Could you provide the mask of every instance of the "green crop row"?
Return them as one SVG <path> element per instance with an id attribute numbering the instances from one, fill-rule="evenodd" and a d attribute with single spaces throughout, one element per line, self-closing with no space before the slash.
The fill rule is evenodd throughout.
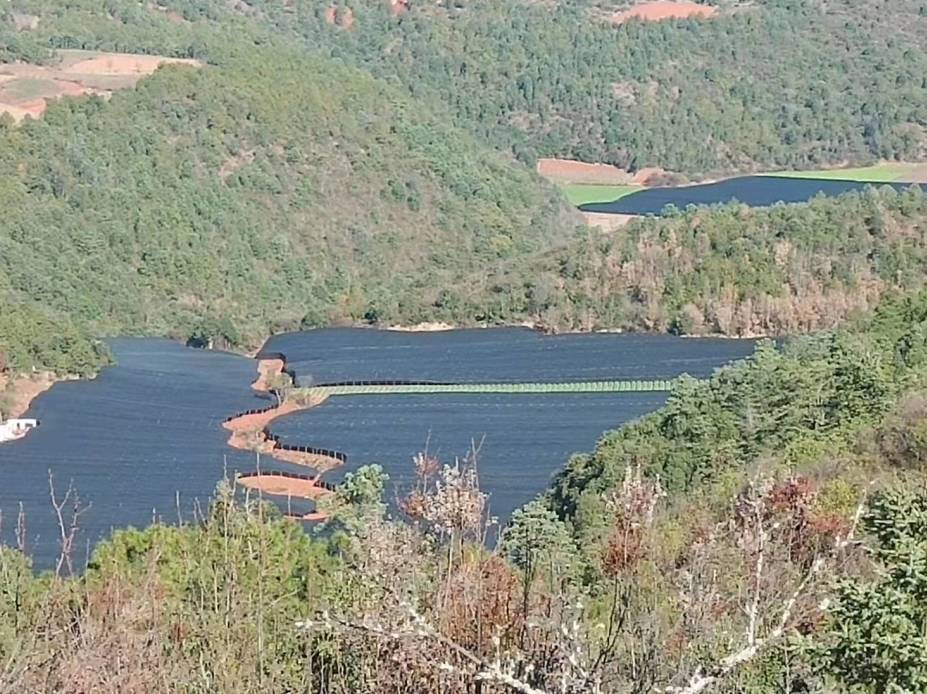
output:
<path id="1" fill-rule="evenodd" d="M 623 380 L 619 381 L 567 382 L 563 383 L 498 383 L 441 385 L 425 384 L 381 385 L 343 385 L 326 387 L 322 386 L 305 389 L 309 395 L 317 396 L 394 394 L 539 394 L 647 392 L 659 392 L 672 390 L 675 380 Z"/>

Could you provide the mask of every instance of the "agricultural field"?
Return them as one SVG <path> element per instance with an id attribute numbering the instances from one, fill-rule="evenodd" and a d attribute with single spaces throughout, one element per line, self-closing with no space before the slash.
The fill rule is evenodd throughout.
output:
<path id="1" fill-rule="evenodd" d="M 60 50 L 57 55 L 59 62 L 52 65 L 38 65 L 22 62 L 0 64 L 0 115 L 7 113 L 17 122 L 29 117 L 36 118 L 41 116 L 51 102 L 61 97 L 94 94 L 107 97 L 115 91 L 132 88 L 141 78 L 151 74 L 162 65 L 169 63 L 179 63 L 194 66 L 201 65 L 198 61 L 147 55 L 75 50 Z"/>
<path id="2" fill-rule="evenodd" d="M 627 10 L 615 13 L 612 19 L 613 24 L 622 24 L 630 20 L 647 21 L 651 22 L 678 19 L 705 19 L 713 17 L 717 12 L 717 8 L 709 5 L 692 2 L 675 2 L 667 0 L 658 0 L 654 2 L 649 2 L 634 6 Z"/>
<path id="3" fill-rule="evenodd" d="M 875 165 L 864 167 L 818 170 L 802 170 L 766 173 L 762 175 L 793 178 L 810 178 L 832 180 L 841 180 L 859 182 L 927 182 L 927 164 L 923 163 L 889 162 L 884 162 Z"/>
<path id="4" fill-rule="evenodd" d="M 582 184 L 565 184 L 560 187 L 571 204 L 578 206 L 586 204 L 612 202 L 643 189 L 643 186 L 633 185 L 604 185 Z"/>

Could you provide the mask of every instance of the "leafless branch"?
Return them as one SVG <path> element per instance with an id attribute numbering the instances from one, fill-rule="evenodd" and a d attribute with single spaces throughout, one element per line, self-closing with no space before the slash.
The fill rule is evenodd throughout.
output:
<path id="1" fill-rule="evenodd" d="M 63 497 L 59 500 L 56 495 L 53 476 L 50 469 L 48 475 L 51 502 L 56 514 L 60 536 L 59 543 L 60 548 L 58 560 L 56 566 L 56 576 L 60 576 L 63 568 L 67 569 L 68 575 L 73 575 L 73 555 L 74 543 L 79 527 L 80 516 L 87 512 L 92 504 L 81 506 L 79 497 L 71 480 Z"/>
<path id="2" fill-rule="evenodd" d="M 815 558 L 795 589 L 784 602 L 777 624 L 765 637 L 757 638 L 755 630 L 757 621 L 758 602 L 756 591 L 748 614 L 750 622 L 747 632 L 747 644 L 742 648 L 726 656 L 707 672 L 699 668 L 692 676 L 684 687 L 669 687 L 664 691 L 676 694 L 699 694 L 718 682 L 739 666 L 752 660 L 776 643 L 785 636 L 790 625 L 796 604 L 817 576 L 835 560 L 841 551 L 852 543 L 868 499 L 868 493 L 864 493 L 856 509 L 851 526 L 846 535 L 837 538 L 830 553 Z M 762 563 L 758 556 L 755 566 L 755 586 L 759 585 Z"/>

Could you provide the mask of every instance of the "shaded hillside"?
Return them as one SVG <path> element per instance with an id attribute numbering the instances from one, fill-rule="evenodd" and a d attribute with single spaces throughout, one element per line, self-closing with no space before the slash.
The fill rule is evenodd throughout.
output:
<path id="1" fill-rule="evenodd" d="M 68 315 L 76 325 L 94 334 L 142 333 L 200 337 L 234 345 L 254 345 L 270 331 L 341 321 L 415 322 L 434 319 L 468 322 L 481 317 L 457 312 L 452 299 L 462 286 L 471 291 L 487 267 L 535 252 L 572 227 L 572 215 L 554 192 L 527 170 L 483 148 L 397 92 L 352 69 L 283 52 L 254 49 L 247 57 L 200 69 L 169 67 L 108 102 L 93 98 L 60 102 L 42 120 L 0 129 L 0 191 L 5 217 L 0 243 L 0 269 L 11 299 Z M 14 365 L 27 368 L 32 363 L 17 334 L 3 339 Z"/>

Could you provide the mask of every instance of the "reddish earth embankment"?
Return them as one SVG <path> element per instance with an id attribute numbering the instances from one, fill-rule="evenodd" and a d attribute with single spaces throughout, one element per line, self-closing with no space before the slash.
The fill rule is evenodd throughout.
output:
<path id="1" fill-rule="evenodd" d="M 43 373 L 26 376 L 14 376 L 10 374 L 0 373 L 0 418 L 18 418 L 26 412 L 34 399 L 61 379 L 50 373 Z"/>
<path id="2" fill-rule="evenodd" d="M 632 173 L 612 165 L 597 163 L 589 163 L 565 159 L 549 158 L 542 158 L 537 161 L 537 174 L 556 182 L 613 185 L 627 185 L 632 183 Z"/>
<path id="3" fill-rule="evenodd" d="M 276 460 L 312 469 L 317 473 L 311 476 L 272 472 L 255 472 L 242 474 L 238 478 L 238 483 L 247 488 L 275 496 L 316 501 L 331 493 L 331 488 L 320 480 L 321 473 L 338 466 L 342 461 L 332 455 L 283 448 L 274 440 L 268 436 L 269 427 L 276 418 L 315 406 L 325 399 L 317 399 L 305 403 L 288 400 L 282 404 L 269 406 L 263 410 L 244 413 L 228 420 L 222 425 L 231 433 L 228 444 L 237 449 L 260 453 Z M 258 377 L 251 387 L 258 392 L 266 392 L 269 382 L 282 373 L 286 364 L 280 359 L 267 359 L 258 362 Z M 321 514 L 313 513 L 298 517 L 304 520 L 318 520 L 322 518 Z"/>
<path id="4" fill-rule="evenodd" d="M 611 20 L 615 24 L 621 24 L 633 19 L 645 21 L 660 21 L 670 19 L 687 19 L 691 18 L 706 19 L 714 16 L 717 12 L 717 7 L 689 2 L 658 1 L 641 4 L 624 11 L 616 13 Z"/>
<path id="5" fill-rule="evenodd" d="M 663 169 L 655 167 L 645 167 L 633 173 L 624 169 L 612 165 L 599 163 L 589 163 L 566 159 L 550 158 L 543 158 L 538 160 L 536 169 L 538 174 L 556 183 L 602 185 L 634 185 L 647 186 L 650 179 L 661 176 L 666 173 Z"/>
<path id="6" fill-rule="evenodd" d="M 306 499 L 316 501 L 331 493 L 329 489 L 319 483 L 317 479 L 308 476 L 273 472 L 256 472 L 239 475 L 237 482 L 248 489 L 254 490 L 268 495 L 285 497 L 291 499 Z M 304 514 L 286 513 L 287 516 L 295 519 L 309 521 L 326 520 L 326 514 L 317 511 Z"/>

